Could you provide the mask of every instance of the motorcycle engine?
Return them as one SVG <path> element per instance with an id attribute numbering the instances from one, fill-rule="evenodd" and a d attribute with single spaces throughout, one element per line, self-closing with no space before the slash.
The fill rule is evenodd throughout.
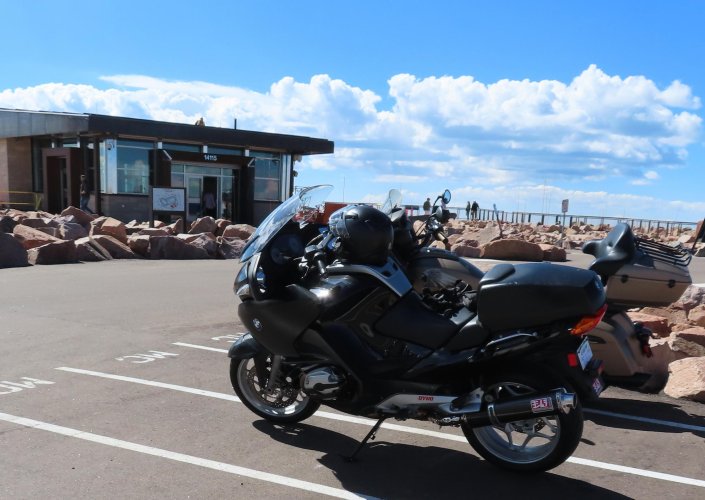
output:
<path id="1" fill-rule="evenodd" d="M 323 366 L 314 368 L 301 374 L 300 385 L 302 389 L 308 396 L 319 399 L 334 399 L 339 395 L 345 381 L 344 375 L 337 368 L 330 366 Z"/>

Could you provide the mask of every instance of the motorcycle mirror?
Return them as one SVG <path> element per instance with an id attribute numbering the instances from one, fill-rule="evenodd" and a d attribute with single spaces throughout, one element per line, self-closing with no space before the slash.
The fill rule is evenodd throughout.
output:
<path id="1" fill-rule="evenodd" d="M 447 189 L 443 192 L 442 198 L 444 202 L 444 203 L 448 204 L 451 200 L 451 192 Z"/>

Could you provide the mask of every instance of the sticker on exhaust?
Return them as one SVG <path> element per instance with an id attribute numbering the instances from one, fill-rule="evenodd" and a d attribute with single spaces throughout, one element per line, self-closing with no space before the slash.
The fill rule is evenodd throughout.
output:
<path id="1" fill-rule="evenodd" d="M 531 400 L 530 405 L 531 403 L 531 410 L 533 413 L 537 413 L 549 411 L 553 410 L 553 403 L 551 397 L 542 397 L 544 398 L 535 399 Z"/>

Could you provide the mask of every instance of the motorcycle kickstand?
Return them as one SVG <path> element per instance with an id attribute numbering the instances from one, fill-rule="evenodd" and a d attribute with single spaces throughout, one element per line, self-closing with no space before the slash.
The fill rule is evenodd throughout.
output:
<path id="1" fill-rule="evenodd" d="M 356 457 L 358 454 L 369 440 L 374 440 L 378 430 L 382 424 L 388 417 L 384 416 L 378 420 L 369 432 L 358 446 L 352 455 L 345 457 L 346 461 L 351 463 L 356 461 Z"/>

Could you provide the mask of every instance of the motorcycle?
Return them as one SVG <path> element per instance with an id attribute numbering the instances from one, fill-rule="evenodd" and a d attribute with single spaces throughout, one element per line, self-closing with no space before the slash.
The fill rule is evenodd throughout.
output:
<path id="1" fill-rule="evenodd" d="M 594 356 L 604 361 L 602 376 L 605 384 L 648 392 L 658 392 L 666 385 L 668 375 L 667 367 L 659 365 L 653 357 L 649 342 L 652 332 L 641 324 L 630 320 L 627 314 L 628 309 L 638 307 L 664 307 L 676 302 L 692 282 L 688 267 L 693 256 L 681 246 L 674 247 L 636 237 L 627 224 L 621 223 L 615 226 L 604 239 L 587 242 L 582 251 L 595 257 L 589 268 L 598 274 L 606 288 L 607 311 L 603 319 L 588 336 Z M 476 290 L 484 274 L 480 269 L 449 251 L 427 246 L 433 241 L 448 242 L 443 230 L 444 215 L 436 206 L 439 200 L 449 203 L 452 194 L 447 190 L 437 198 L 431 216 L 425 220 L 419 232 L 410 237 L 410 223 L 401 209 L 401 193 L 397 190 L 391 190 L 383 207 L 395 223 L 395 252 L 403 258 L 417 291 L 428 289 L 438 291 L 452 286 L 456 280 L 462 280 Z M 574 379 L 572 384 L 590 397 L 590 391 Z"/>
<path id="2" fill-rule="evenodd" d="M 278 424 L 297 423 L 313 415 L 322 404 L 352 415 L 374 418 L 378 420 L 348 459 L 353 460 L 388 418 L 430 421 L 442 426 L 459 426 L 471 446 L 490 463 L 519 472 L 544 471 L 561 464 L 572 454 L 581 439 L 583 424 L 581 405 L 571 387 L 541 362 L 543 352 L 554 350 L 563 338 L 582 339 L 577 350 L 561 352 L 566 364 L 600 382 L 585 334 L 600 321 L 606 308 L 603 284 L 593 271 L 555 266 L 546 269 L 532 265 L 498 266 L 483 276 L 476 291 L 460 285 L 437 297 L 418 294 L 401 264 L 390 251 L 393 235 L 392 222 L 385 213 L 366 205 L 350 205 L 333 213 L 325 225 L 321 220 L 321 205 L 332 186 L 316 186 L 301 191 L 274 210 L 257 229 L 245 245 L 233 289 L 240 300 L 237 313 L 248 332 L 233 343 L 229 351 L 231 384 L 244 405 L 258 416 Z"/>

